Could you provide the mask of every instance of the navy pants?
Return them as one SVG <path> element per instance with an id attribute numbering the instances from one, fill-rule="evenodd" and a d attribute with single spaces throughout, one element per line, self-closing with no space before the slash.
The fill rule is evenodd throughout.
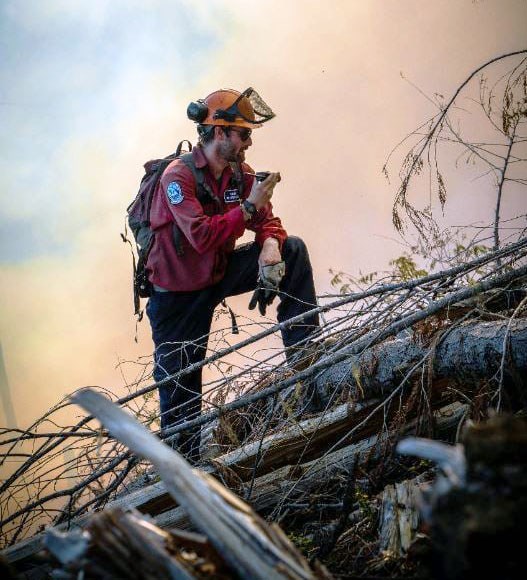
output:
<path id="1" fill-rule="evenodd" d="M 230 256 L 224 278 L 216 285 L 198 291 L 184 292 L 160 292 L 154 291 L 147 304 L 146 311 L 150 321 L 155 348 L 154 359 L 154 378 L 157 382 L 191 365 L 204 359 L 214 309 L 224 298 L 248 292 L 255 289 L 257 283 L 260 246 L 253 242 L 235 250 Z M 278 321 L 282 322 L 316 307 L 316 298 L 312 270 L 307 249 L 301 238 L 291 236 L 283 243 L 282 256 L 286 264 L 286 273 L 281 283 L 277 315 Z M 198 369 L 159 388 L 162 430 L 196 417 L 201 410 L 202 370 Z M 306 339 L 319 325 L 318 315 L 313 315 L 299 324 L 282 330 L 282 337 L 285 348 Z M 195 459 L 199 453 L 199 428 L 181 434 L 177 445 L 181 452 Z"/>

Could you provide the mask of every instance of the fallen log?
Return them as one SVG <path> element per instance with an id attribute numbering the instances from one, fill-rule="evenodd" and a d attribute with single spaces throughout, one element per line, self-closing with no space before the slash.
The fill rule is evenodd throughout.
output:
<path id="1" fill-rule="evenodd" d="M 225 404 L 221 409 L 214 409 L 189 422 L 173 427 L 170 431 L 174 435 L 192 426 L 202 425 L 226 411 L 238 409 L 284 390 L 301 380 L 308 379 L 334 364 L 360 353 L 366 348 L 381 342 L 422 321 L 443 311 L 448 307 L 489 290 L 502 287 L 518 280 L 527 273 L 527 265 L 509 270 L 498 276 L 487 278 L 479 283 L 454 291 L 430 303 L 425 309 L 409 313 L 382 327 L 375 326 L 370 330 L 364 328 L 365 334 L 361 332 L 329 360 L 318 362 L 305 371 L 260 391 Z M 478 265 L 491 260 L 493 256 L 487 255 L 483 260 L 479 259 L 461 267 L 417 280 L 393 286 L 372 289 L 368 292 L 361 294 L 360 298 L 385 293 L 390 290 L 415 288 L 423 284 L 440 280 L 446 281 L 451 277 L 463 272 L 467 272 Z M 60 436 L 57 441 L 50 441 L 40 447 L 30 459 L 19 466 L 16 470 L 0 487 L 4 492 L 45 456 L 51 453 L 63 440 Z M 66 497 L 68 490 L 59 494 L 54 493 L 42 496 L 35 501 L 14 511 L 8 510 L 9 514 L 3 521 L 5 525 L 59 497 Z M 87 478 L 78 485 L 85 486 L 110 472 L 126 458 L 126 454 L 121 454 L 107 465 L 91 474 L 94 479 Z M 153 389 L 156 385 L 152 385 L 119 400 L 122 404 Z M 357 294 L 334 303 L 333 307 L 358 299 Z M 518 250 L 522 245 L 512 245 L 502 251 L 508 255 Z M 79 424 L 71 428 L 70 434 L 76 431 L 89 420 L 88 416 Z M 217 352 L 205 362 L 215 360 L 228 351 Z M 192 366 L 180 372 L 191 372 L 195 370 Z M 230 349 L 235 349 L 241 345 L 236 345 Z M 171 376 L 168 380 L 178 379 Z M 77 492 L 75 488 L 70 495 Z"/>
<path id="2" fill-rule="evenodd" d="M 316 380 L 316 386 L 321 398 L 327 400 L 332 382 L 355 390 L 357 397 L 361 389 L 365 392 L 376 393 L 389 391 L 398 384 L 406 371 L 426 354 L 426 349 L 410 339 L 400 339 L 382 343 L 323 372 Z M 498 360 L 502 355 L 506 329 L 506 322 L 492 323 L 474 323 L 454 329 L 437 348 L 434 359 L 434 372 L 439 376 L 447 375 L 445 368 L 459 373 L 465 378 L 479 368 L 477 364 L 470 362 L 472 355 L 486 366 L 486 372 L 494 371 Z M 313 429 L 308 426 L 318 425 L 319 418 L 310 419 L 293 427 L 290 433 L 291 441 L 287 442 L 287 435 L 278 434 L 275 444 L 270 440 L 264 440 L 262 456 L 257 467 L 257 475 L 265 473 L 269 466 L 285 465 L 302 449 L 306 459 L 329 445 L 354 424 L 353 407 L 345 404 L 333 411 L 321 423 L 322 429 L 305 445 L 310 436 L 304 437 L 302 432 L 313 434 Z M 158 514 L 174 507 L 174 502 L 162 481 L 112 501 L 108 507 L 134 507 L 145 513 Z M 253 474 L 251 466 L 255 463 L 258 446 L 254 443 L 216 459 L 216 466 L 225 466 L 234 471 L 242 480 Z M 527 320 L 521 319 L 511 323 L 510 342 L 513 363 L 527 377 Z M 31 556 L 42 546 L 43 535 L 38 535 L 23 541 L 5 550 L 3 554 L 12 563 Z M 216 470 L 212 466 L 203 469 L 211 473 Z M 367 407 L 356 406 L 358 413 Z M 448 366 L 444 359 L 452 361 L 452 366 Z M 240 459 L 240 468 L 236 466 L 236 458 Z M 81 517 L 78 521 L 80 526 L 85 520 Z M 334 418 L 335 425 L 330 424 Z M 471 343 L 474 349 L 469 349 Z"/>
<path id="3" fill-rule="evenodd" d="M 156 580 L 160 578 L 171 578 L 179 580 L 189 580 L 206 578 L 226 580 L 232 577 L 231 571 L 225 565 L 223 559 L 216 551 L 205 536 L 173 530 L 168 532 L 161 530 L 137 511 L 127 512 L 119 509 L 115 509 L 93 514 L 90 518 L 84 531 L 58 532 L 52 529 L 46 535 L 46 548 L 60 564 L 60 569 L 55 565 L 50 576 L 70 580 L 85 576 L 98 580 L 110 580 L 116 578 L 122 578 L 142 580 Z"/>
<path id="4" fill-rule="evenodd" d="M 259 442 L 247 444 L 239 449 L 215 459 L 212 464 L 203 466 L 202 471 L 212 474 L 231 470 L 243 481 L 253 475 L 253 466 L 260 455 L 256 471 L 259 475 L 297 460 L 301 453 L 304 461 L 313 457 L 316 453 L 321 454 L 324 450 L 361 420 L 377 402 L 365 402 L 344 404 L 325 414 L 297 423 L 290 428 L 264 439 L 259 453 Z M 126 509 L 135 508 L 145 514 L 156 515 L 175 507 L 175 501 L 168 491 L 164 482 L 160 481 L 118 498 L 108 504 L 107 509 L 121 508 Z M 4 550 L 5 557 L 11 562 L 16 562 L 29 557 L 42 547 L 44 534 L 39 534 Z M 75 520 L 72 525 L 83 526 L 89 516 L 85 515 Z M 60 525 L 57 529 L 66 529 L 67 525 Z"/>
<path id="5" fill-rule="evenodd" d="M 241 576 L 265 580 L 287 578 L 309 579 L 316 578 L 306 561 L 277 526 L 270 526 L 245 503 L 211 477 L 192 468 L 181 455 L 164 444 L 134 418 L 102 395 L 89 388 L 74 395 L 71 399 L 101 421 L 113 436 L 129 447 L 132 452 L 146 458 L 155 466 L 169 491 L 187 512 L 194 525 L 204 532 L 232 570 Z"/>
<path id="6" fill-rule="evenodd" d="M 365 402 L 346 403 L 322 414 L 294 424 L 274 434 L 269 435 L 261 440 L 249 443 L 233 451 L 216 458 L 211 463 L 219 469 L 226 468 L 232 469 L 243 481 L 254 475 L 261 475 L 297 460 L 300 455 L 304 461 L 321 454 L 332 443 L 337 440 L 370 413 L 378 404 L 377 399 Z"/>
<path id="7" fill-rule="evenodd" d="M 520 319 L 511 321 L 473 322 L 449 329 L 442 340 L 435 345 L 425 346 L 415 337 L 404 338 L 387 341 L 372 347 L 357 355 L 353 355 L 321 372 L 315 379 L 315 388 L 321 405 L 325 405 L 334 394 L 336 384 L 341 389 L 349 389 L 352 399 L 366 399 L 379 396 L 392 390 L 411 369 L 421 360 L 431 357 L 432 363 L 431 369 L 434 379 L 453 378 L 466 385 L 483 378 L 490 378 L 499 371 L 500 365 L 504 364 L 505 375 L 509 372 L 517 377 L 523 377 L 523 387 L 527 381 L 527 319 Z M 504 357 L 504 346 L 508 355 Z"/>
<path id="8" fill-rule="evenodd" d="M 399 531 L 397 512 L 397 497 L 396 490 L 394 485 L 387 485 L 383 492 L 381 502 L 380 518 L 379 549 L 381 554 L 389 556 L 397 556 L 401 554 L 401 545 Z"/>
<path id="9" fill-rule="evenodd" d="M 360 464 L 367 460 L 374 462 L 376 455 L 388 441 L 393 440 L 395 433 L 384 433 L 380 435 L 373 435 L 361 441 L 326 454 L 322 457 L 299 465 L 288 465 L 257 478 L 254 483 L 250 500 L 251 506 L 261 514 L 268 513 L 281 503 L 293 502 L 302 497 L 308 495 L 315 489 L 326 484 L 333 478 L 351 469 L 355 462 Z M 467 404 L 453 403 L 435 412 L 436 425 L 439 436 L 454 431 L 466 414 Z M 189 529 L 190 523 L 182 508 L 178 507 L 158 515 L 155 519 L 158 526 L 167 529 L 173 527 Z M 410 433 L 415 427 L 415 420 L 402 427 L 400 434 Z M 249 486 L 245 484 L 239 490 L 240 495 L 244 496 Z"/>
<path id="10" fill-rule="evenodd" d="M 330 477 L 340 469 L 346 469 L 357 455 L 361 461 L 370 454 L 375 445 L 380 444 L 387 439 L 373 436 L 352 445 L 347 445 L 341 450 L 329 452 L 319 464 L 317 459 L 305 462 L 300 465 L 286 465 L 276 469 L 271 473 L 257 477 L 254 482 L 250 502 L 254 509 L 263 512 L 273 509 L 284 495 L 289 492 L 293 501 L 320 485 L 326 476 Z M 192 528 L 184 509 L 180 507 L 174 507 L 176 502 L 168 492 L 164 481 L 159 481 L 143 489 L 121 497 L 108 504 L 107 509 L 121 508 L 125 509 L 138 508 L 141 512 L 156 516 L 156 522 L 162 528 L 179 527 L 185 529 Z M 42 548 L 45 534 L 41 533 L 4 550 L 2 554 L 10 563 L 20 563 L 28 560 Z M 457 403 L 445 407 L 437 412 L 437 427 L 440 433 L 457 425 L 466 412 L 466 406 Z M 352 406 L 345 404 L 335 409 L 330 416 L 339 421 L 345 417 L 352 418 L 351 410 Z M 72 527 L 83 527 L 87 522 L 90 515 L 85 515 L 70 523 Z M 314 423 L 312 419 L 298 425 L 299 431 Z M 248 484 L 238 489 L 244 497 L 248 490 Z M 204 471 L 213 472 L 213 466 L 205 466 Z M 60 530 L 67 529 L 68 525 L 64 524 L 55 529 Z M 356 423 L 352 421 L 348 425 L 348 430 Z M 296 463 L 299 456 L 291 456 Z M 326 451 L 332 445 L 326 444 Z M 223 469 L 217 464 L 216 468 Z"/>
<path id="11" fill-rule="evenodd" d="M 325 414 L 297 423 L 290 428 L 266 438 L 261 442 L 251 443 L 216 459 L 209 465 L 202 467 L 205 473 L 217 473 L 232 472 L 242 482 L 253 476 L 260 476 L 272 470 L 278 474 L 280 466 L 285 466 L 285 473 L 291 469 L 288 465 L 301 457 L 303 463 L 322 454 L 339 440 L 339 446 L 346 446 L 351 441 L 359 441 L 370 435 L 382 426 L 382 412 L 377 420 L 369 420 L 367 426 L 346 439 L 344 436 L 348 433 L 368 415 L 377 403 L 377 400 L 344 404 Z M 122 508 L 126 509 L 135 508 L 146 514 L 157 515 L 175 508 L 175 500 L 168 491 L 164 482 L 160 481 L 118 498 L 108 504 L 107 509 Z M 42 548 L 44 534 L 39 534 L 3 550 L 3 555 L 11 562 L 18 562 L 30 557 Z M 72 522 L 72 526 L 84 526 L 89 515 L 84 515 Z M 69 527 L 65 524 L 56 528 L 60 530 Z M 160 525 L 164 527 L 162 518 Z"/>

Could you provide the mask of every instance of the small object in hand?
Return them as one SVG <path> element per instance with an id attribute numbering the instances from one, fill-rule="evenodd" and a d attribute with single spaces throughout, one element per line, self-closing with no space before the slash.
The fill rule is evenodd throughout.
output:
<path id="1" fill-rule="evenodd" d="M 265 180 L 270 174 L 272 172 L 266 171 L 259 171 L 261 172 L 253 173 L 249 172 L 245 172 L 246 175 L 250 175 L 255 177 L 257 182 L 261 182 Z M 279 180 L 280 182 L 281 178 L 279 175 L 278 182 Z"/>
<path id="2" fill-rule="evenodd" d="M 270 174 L 270 172 L 266 171 L 260 171 L 262 172 L 257 172 L 255 175 L 257 181 L 260 182 L 264 181 Z"/>

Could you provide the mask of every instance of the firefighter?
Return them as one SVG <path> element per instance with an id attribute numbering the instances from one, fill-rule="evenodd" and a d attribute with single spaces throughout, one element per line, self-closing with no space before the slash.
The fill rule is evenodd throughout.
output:
<path id="1" fill-rule="evenodd" d="M 253 291 L 249 307 L 258 309 L 265 316 L 267 306 L 278 296 L 277 318 L 280 323 L 312 309 L 317 305 L 312 270 L 306 246 L 301 239 L 287 234 L 279 218 L 273 214 L 271 199 L 281 178 L 279 171 L 257 177 L 245 160 L 246 151 L 253 145 L 253 132 L 275 115 L 252 88 L 242 92 L 223 88 L 189 105 L 186 115 L 197 124 L 198 142 L 186 159 L 176 158 L 165 170 L 153 197 L 149 224 L 154 234 L 146 268 L 152 291 L 146 309 L 151 325 L 154 344 L 154 379 L 158 382 L 204 359 L 214 310 L 227 297 Z M 202 372 L 201 367 L 159 386 L 162 431 L 199 415 L 201 406 Z M 318 315 L 309 315 L 302 323 L 281 330 L 285 348 L 305 342 L 319 324 Z M 199 456 L 199 427 L 181 432 L 177 444 L 179 450 L 195 461 Z M 255 242 L 235 248 L 236 242 L 248 228 L 255 233 Z"/>

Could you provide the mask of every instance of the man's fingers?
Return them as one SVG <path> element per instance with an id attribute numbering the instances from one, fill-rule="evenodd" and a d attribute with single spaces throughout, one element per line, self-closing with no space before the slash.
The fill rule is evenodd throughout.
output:
<path id="1" fill-rule="evenodd" d="M 273 287 L 271 288 L 267 287 L 260 281 L 258 286 L 254 292 L 249 303 L 249 310 L 253 310 L 258 304 L 258 309 L 261 315 L 264 316 L 266 315 L 266 307 L 272 303 L 277 294 L 277 289 Z"/>
<path id="2" fill-rule="evenodd" d="M 249 309 L 252 310 L 255 308 L 258 302 L 260 291 L 260 290 L 258 287 L 254 292 L 251 298 L 249 305 Z"/>
<path id="3" fill-rule="evenodd" d="M 275 290 L 269 291 L 269 290 L 265 292 L 264 297 L 264 301 L 266 305 L 266 306 L 271 304 L 274 300 L 275 296 L 276 298 L 277 293 Z"/>
<path id="4" fill-rule="evenodd" d="M 277 183 L 281 181 L 281 177 L 280 172 L 271 172 L 262 183 L 270 183 L 272 182 Z"/>

